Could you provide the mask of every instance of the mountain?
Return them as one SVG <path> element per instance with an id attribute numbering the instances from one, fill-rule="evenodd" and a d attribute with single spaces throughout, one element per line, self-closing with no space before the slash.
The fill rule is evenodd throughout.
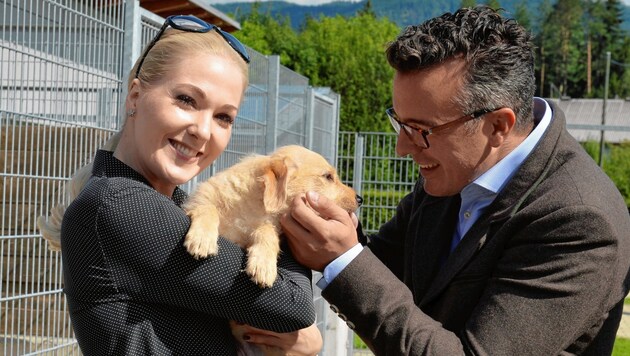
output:
<path id="1" fill-rule="evenodd" d="M 454 11 L 460 6 L 462 0 L 372 0 L 372 8 L 377 15 L 387 17 L 402 27 L 419 23 L 429 18 L 440 15 L 445 12 Z M 315 18 L 322 16 L 330 17 L 338 15 L 345 16 L 351 16 L 364 7 L 366 0 L 359 2 L 332 2 L 327 4 L 307 6 L 279 1 L 258 2 L 259 11 L 264 13 L 268 12 L 275 16 L 288 17 L 293 28 L 298 29 L 307 16 Z M 212 6 L 237 19 L 241 15 L 251 12 L 253 3 L 241 2 L 235 2 L 224 4 L 216 4 Z M 503 0 L 499 2 L 509 15 L 515 13 L 516 6 L 521 0 Z M 630 6 L 622 5 L 624 12 L 622 28 L 630 32 Z M 528 9 L 533 18 L 544 0 L 532 0 L 527 2 Z"/>

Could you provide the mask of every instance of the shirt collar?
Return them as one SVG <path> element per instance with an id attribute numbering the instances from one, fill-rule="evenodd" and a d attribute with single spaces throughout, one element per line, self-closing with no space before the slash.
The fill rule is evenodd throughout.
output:
<path id="1" fill-rule="evenodd" d="M 540 98 L 534 97 L 534 113 L 535 128 L 522 143 L 495 165 L 471 183 L 481 187 L 496 194 L 501 190 L 518 169 L 540 140 L 550 123 L 552 118 L 551 110 L 547 102 Z"/>

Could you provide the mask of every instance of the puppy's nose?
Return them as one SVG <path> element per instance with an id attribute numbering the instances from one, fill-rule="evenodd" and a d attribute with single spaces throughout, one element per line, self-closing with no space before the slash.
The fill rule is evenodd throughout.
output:
<path id="1" fill-rule="evenodd" d="M 356 201 L 359 207 L 360 205 L 361 207 L 363 200 L 363 198 L 361 196 L 357 195 L 356 196 Z"/>

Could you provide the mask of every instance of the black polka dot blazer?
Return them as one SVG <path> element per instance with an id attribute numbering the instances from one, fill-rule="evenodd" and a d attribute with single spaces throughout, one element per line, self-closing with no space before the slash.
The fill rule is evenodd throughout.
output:
<path id="1" fill-rule="evenodd" d="M 237 320 L 257 327 L 280 332 L 289 332 L 311 325 L 315 319 L 309 270 L 298 265 L 288 253 L 281 254 L 277 280 L 271 288 L 260 289 L 243 272 L 247 256 L 241 248 L 223 238 L 219 240 L 219 255 L 196 261 L 187 253 L 182 243 L 191 222 L 180 206 L 187 194 L 177 188 L 170 199 L 152 188 L 144 177 L 114 157 L 111 152 L 99 151 L 95 158 L 93 175 L 83 191 L 68 208 L 62 224 L 62 249 L 64 288 L 75 334 L 84 355 L 235 355 L 236 349 L 227 320 Z"/>

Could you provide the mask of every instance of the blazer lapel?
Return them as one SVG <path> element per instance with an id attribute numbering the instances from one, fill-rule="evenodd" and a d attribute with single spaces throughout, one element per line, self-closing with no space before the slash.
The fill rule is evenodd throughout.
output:
<path id="1" fill-rule="evenodd" d="M 418 221 L 417 226 L 409 232 L 414 235 L 408 239 L 414 242 L 411 248 L 411 260 L 408 265 L 412 270 L 409 274 L 412 278 L 412 288 L 415 301 L 417 305 L 433 283 L 434 278 L 439 271 L 440 267 L 444 262 L 449 250 L 451 238 L 453 234 L 461 201 L 459 195 L 451 197 L 441 198 L 427 196 L 419 212 L 421 217 Z"/>
<path id="2" fill-rule="evenodd" d="M 433 282 L 420 302 L 420 306 L 424 305 L 432 300 L 440 294 L 457 274 L 475 255 L 485 244 L 488 238 L 492 236 L 492 226 L 499 226 L 507 218 L 506 214 L 495 214 L 492 216 L 486 216 L 477 221 L 462 239 L 453 252 L 447 258 L 443 266 L 438 272 Z"/>

